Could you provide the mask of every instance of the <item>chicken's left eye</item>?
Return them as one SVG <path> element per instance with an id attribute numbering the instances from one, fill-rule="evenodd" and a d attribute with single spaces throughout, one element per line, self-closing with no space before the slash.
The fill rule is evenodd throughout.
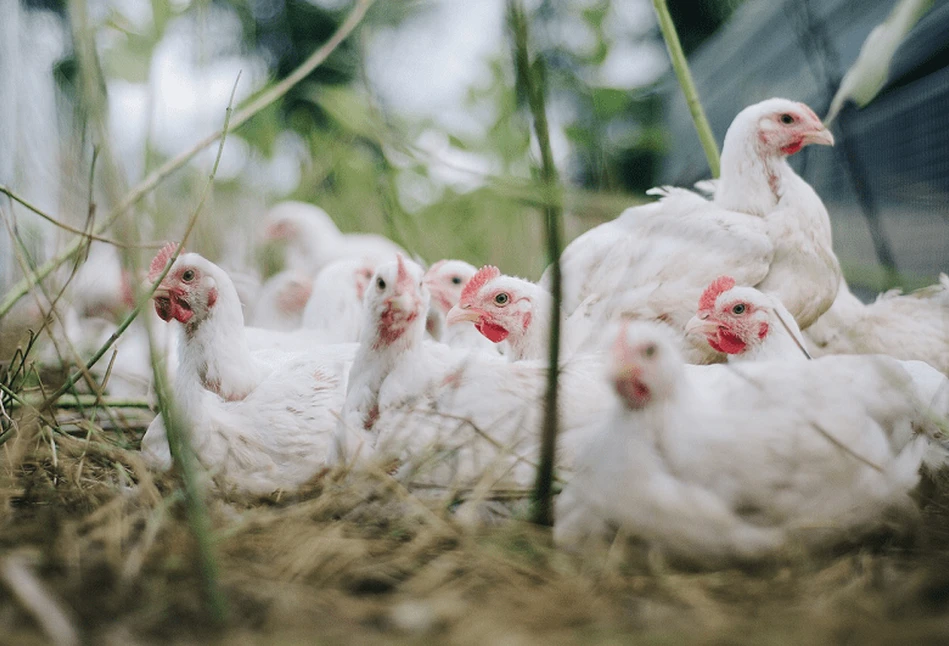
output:
<path id="1" fill-rule="evenodd" d="M 190 269 L 185 271 L 182 275 L 182 280 L 185 282 L 191 282 L 195 277 L 195 271 Z"/>
<path id="2" fill-rule="evenodd" d="M 646 357 L 653 357 L 656 353 L 657 349 L 654 344 L 649 344 L 644 348 L 643 352 Z"/>
<path id="3" fill-rule="evenodd" d="M 737 315 L 741 315 L 745 312 L 746 308 L 745 304 L 741 303 L 735 305 L 732 309 L 733 314 Z"/>
<path id="4" fill-rule="evenodd" d="M 791 115 L 787 113 L 780 115 L 780 119 L 782 123 L 786 124 L 790 124 L 794 122 L 794 117 Z"/>
<path id="5" fill-rule="evenodd" d="M 508 294 L 502 292 L 502 293 L 497 294 L 494 300 L 497 305 L 504 305 L 508 303 L 509 299 Z"/>
<path id="6" fill-rule="evenodd" d="M 386 283 L 383 278 L 379 277 L 377 280 L 377 288 L 380 290 L 384 290 L 386 286 Z"/>
<path id="7" fill-rule="evenodd" d="M 458 276 L 454 276 L 451 278 L 451 282 L 456 285 L 460 285 L 462 281 L 462 279 Z"/>

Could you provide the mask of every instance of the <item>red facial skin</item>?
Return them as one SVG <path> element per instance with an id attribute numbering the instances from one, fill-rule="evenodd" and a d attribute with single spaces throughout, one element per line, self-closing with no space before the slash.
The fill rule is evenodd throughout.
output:
<path id="1" fill-rule="evenodd" d="M 621 367 L 614 375 L 613 381 L 616 392 L 624 401 L 627 407 L 635 410 L 642 409 L 652 401 L 652 393 L 649 387 L 642 378 L 644 363 L 651 361 L 656 349 L 652 343 L 641 344 L 634 346 L 629 345 L 626 338 L 626 330 L 624 326 L 617 337 L 612 350 L 616 361 Z"/>
<path id="2" fill-rule="evenodd" d="M 735 299 L 722 304 L 708 316 L 708 321 L 719 324 L 716 332 L 707 334 L 706 338 L 710 346 L 717 351 L 727 354 L 735 355 L 743 353 L 747 348 L 748 342 L 756 336 L 760 339 L 764 339 L 770 330 L 767 322 L 753 320 L 753 316 L 759 310 L 755 306 L 739 299 Z M 733 309 L 737 306 L 744 306 L 744 311 L 740 314 L 735 314 Z"/>
<path id="3" fill-rule="evenodd" d="M 194 315 L 193 307 L 190 301 L 195 297 L 195 285 L 200 284 L 201 274 L 197 268 L 184 266 L 179 268 L 167 276 L 153 297 L 156 312 L 161 319 L 165 321 L 176 320 L 183 324 L 188 324 Z M 217 290 L 213 287 L 207 291 L 206 300 L 206 307 L 209 312 L 215 304 L 218 296 Z M 194 277 L 188 281 L 184 280 L 184 275 L 189 271 L 194 272 Z"/>
<path id="4" fill-rule="evenodd" d="M 420 312 L 421 300 L 416 290 L 415 285 L 404 264 L 403 258 L 400 254 L 397 258 L 398 262 L 398 268 L 395 293 L 384 301 L 386 306 L 380 317 L 376 341 L 373 346 L 377 349 L 390 345 L 402 337 L 406 331 L 418 317 Z M 401 296 L 411 293 L 412 297 L 409 307 L 396 307 L 394 301 Z"/>
<path id="5" fill-rule="evenodd" d="M 810 143 L 820 143 L 825 144 L 832 143 L 832 139 L 817 116 L 807 105 L 798 103 L 796 109 L 771 116 L 778 127 L 768 130 L 761 130 L 758 135 L 761 143 L 767 147 L 775 146 L 783 155 L 792 155 L 798 152 L 806 145 Z"/>

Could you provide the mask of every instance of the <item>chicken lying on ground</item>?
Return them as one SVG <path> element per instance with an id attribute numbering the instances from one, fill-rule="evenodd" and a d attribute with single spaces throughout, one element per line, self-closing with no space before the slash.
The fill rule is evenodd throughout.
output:
<path id="1" fill-rule="evenodd" d="M 841 281 L 839 293 L 831 308 L 804 332 L 812 352 L 817 355 L 836 354 L 881 353 L 908 360 L 912 359 L 926 361 L 945 374 L 949 376 L 949 276 L 941 273 L 938 284 L 907 294 L 892 290 L 880 295 L 873 303 L 864 304 L 850 292 L 846 282 Z"/>
<path id="2" fill-rule="evenodd" d="M 665 322 L 681 331 L 694 312 L 694 305 L 711 276 L 729 274 L 741 283 L 777 293 L 802 328 L 806 328 L 830 307 L 837 293 L 840 271 L 832 246 L 829 216 L 818 195 L 789 166 L 786 158 L 809 144 L 833 144 L 833 138 L 808 106 L 783 99 L 772 99 L 748 107 L 738 114 L 726 133 L 721 160 L 721 176 L 712 202 L 685 189 L 662 189 L 659 202 L 628 209 L 620 217 L 586 232 L 567 246 L 560 259 L 564 278 L 564 311 L 568 315 L 591 295 L 604 301 L 603 317 L 608 321 L 624 317 Z M 706 363 L 723 359 L 706 344 L 695 340 L 684 350 L 691 363 Z M 549 287 L 549 268 L 539 284 Z"/>
<path id="3" fill-rule="evenodd" d="M 703 293 L 696 316 L 687 325 L 687 333 L 703 335 L 711 346 L 728 354 L 729 362 L 756 361 L 805 361 L 810 358 L 805 348 L 803 336 L 793 319 L 777 298 L 751 287 L 736 287 L 732 278 L 726 276 L 717 278 Z M 938 443 L 948 445 L 945 430 L 949 421 L 949 379 L 926 362 L 914 360 L 892 360 L 912 379 L 904 396 L 918 404 L 919 421 L 912 429 L 902 428 L 907 433 L 893 440 L 898 446 L 907 442 L 914 433 L 923 433 Z M 823 358 L 823 366 L 843 361 L 857 369 L 870 369 L 882 355 L 847 357 L 830 355 Z M 946 453 L 940 450 L 929 455 L 927 462 L 933 468 L 942 466 Z M 904 381 L 902 371 L 894 375 L 894 388 Z M 885 418 L 879 422 L 886 425 Z"/>
<path id="4" fill-rule="evenodd" d="M 262 285 L 256 297 L 251 322 L 254 327 L 265 329 L 284 331 L 292 331 L 301 328 L 304 311 L 314 287 L 312 278 L 307 274 L 293 270 L 285 270 L 274 275 Z"/>
<path id="5" fill-rule="evenodd" d="M 503 357 L 460 350 L 425 339 L 425 318 L 430 298 L 420 266 L 399 257 L 398 261 L 380 266 L 366 294 L 366 318 L 360 348 L 352 369 L 339 434 L 341 459 L 370 459 L 380 464 L 400 463 L 400 473 L 415 483 L 473 486 L 478 483 L 524 487 L 533 483 L 546 374 L 544 362 L 508 362 Z M 559 464 L 568 469 L 586 428 L 596 420 L 608 397 L 598 362 L 581 358 L 563 364 L 561 375 L 561 423 Z"/>
<path id="6" fill-rule="evenodd" d="M 366 259 L 374 264 L 394 259 L 396 253 L 406 253 L 401 247 L 385 237 L 375 234 L 355 233 L 347 234 L 341 233 L 332 219 L 324 210 L 314 205 L 293 201 L 284 201 L 272 207 L 265 217 L 264 238 L 269 241 L 276 241 L 286 246 L 286 268 L 296 269 L 313 276 L 332 261 L 344 258 L 355 258 Z"/>
<path id="7" fill-rule="evenodd" d="M 364 259 L 349 258 L 333 261 L 320 271 L 313 283 L 313 288 L 303 313 L 302 328 L 317 331 L 330 342 L 355 342 L 359 339 L 363 318 L 363 296 L 375 269 L 374 264 Z"/>
<path id="8" fill-rule="evenodd" d="M 735 560 L 757 560 L 796 546 L 823 548 L 856 539 L 881 525 L 891 510 L 913 511 L 908 493 L 917 483 L 920 464 L 928 442 L 919 435 L 897 448 L 891 441 L 896 427 L 914 423 L 918 411 L 892 380 L 902 370 L 897 362 L 882 356 L 873 361 L 855 361 L 856 357 L 841 357 L 839 361 L 748 362 L 735 365 L 686 366 L 672 331 L 653 323 L 636 322 L 623 327 L 613 347 L 611 377 L 618 397 L 610 417 L 577 460 L 576 473 L 556 502 L 555 542 L 563 546 L 587 547 L 587 541 L 610 537 L 619 528 L 654 545 L 671 556 L 711 567 Z M 885 418 L 890 426 L 882 427 L 876 419 Z M 904 373 L 901 385 L 910 383 Z"/>
<path id="9" fill-rule="evenodd" d="M 471 326 L 463 326 L 451 325 L 447 319 L 449 313 L 459 302 L 466 286 L 478 270 L 467 262 L 456 260 L 442 260 L 435 263 L 426 271 L 423 280 L 431 295 L 429 330 L 435 338 L 454 348 L 486 352 L 490 354 L 498 354 L 501 348 L 481 334 Z M 438 321 L 433 325 L 431 319 L 433 312 Z"/>
<path id="10" fill-rule="evenodd" d="M 713 281 L 705 290 L 700 298 L 697 314 L 686 324 L 686 334 L 704 335 L 708 344 L 718 352 L 727 354 L 729 362 L 740 356 L 744 360 L 756 360 L 810 358 L 801 332 L 793 318 L 777 297 L 765 294 L 753 287 L 737 286 L 733 277 L 721 276 Z"/>
<path id="11" fill-rule="evenodd" d="M 494 343 L 507 342 L 509 349 L 507 356 L 513 361 L 528 359 L 545 359 L 548 355 L 551 311 L 553 305 L 551 296 L 543 287 L 526 280 L 501 274 L 498 268 L 486 265 L 476 273 L 465 287 L 457 305 L 452 308 L 446 319 L 449 326 L 472 329 L 459 323 L 473 322 L 473 328 Z M 582 303 L 561 325 L 561 354 L 568 357 L 582 347 L 592 335 L 591 311 Z"/>
<path id="12" fill-rule="evenodd" d="M 200 461 L 229 487 L 252 494 L 268 494 L 279 489 L 292 489 L 306 482 L 323 468 L 345 394 L 347 374 L 357 348 L 355 344 L 332 345 L 301 352 L 283 352 L 275 350 L 251 350 L 244 327 L 241 307 L 235 288 L 225 272 L 196 253 L 181 254 L 153 296 L 156 312 L 165 321 L 175 320 L 181 325 L 179 363 L 173 384 L 177 409 L 190 426 L 192 445 Z M 162 417 L 158 417 L 150 426 L 142 441 L 142 454 L 151 465 L 163 469 L 170 467 L 171 458 Z M 156 279 L 173 253 L 175 246 L 166 247 L 156 256 L 151 267 L 151 277 Z"/>

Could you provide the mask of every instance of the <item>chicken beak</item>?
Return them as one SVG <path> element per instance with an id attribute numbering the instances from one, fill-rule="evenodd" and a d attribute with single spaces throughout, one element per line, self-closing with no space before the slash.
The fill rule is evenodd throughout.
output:
<path id="1" fill-rule="evenodd" d="M 833 135 L 825 126 L 819 129 L 805 135 L 804 140 L 805 144 L 813 144 L 833 146 L 835 142 Z"/>
<path id="2" fill-rule="evenodd" d="M 701 334 L 706 335 L 717 331 L 720 326 L 718 322 L 710 319 L 708 313 L 703 314 L 698 314 L 692 317 L 685 326 L 685 331 L 686 335 L 696 335 Z"/>
<path id="3" fill-rule="evenodd" d="M 449 326 L 465 321 L 476 322 L 480 320 L 480 314 L 468 308 L 455 305 L 449 311 L 446 318 L 446 324 Z"/>
<path id="4" fill-rule="evenodd" d="M 388 300 L 389 306 L 394 311 L 398 311 L 407 312 L 413 309 L 414 301 L 411 294 L 407 293 L 399 293 Z"/>
<path id="5" fill-rule="evenodd" d="M 170 291 L 168 287 L 164 284 L 160 284 L 155 290 L 152 294 L 152 299 L 159 298 L 170 298 Z M 146 291 L 150 286 L 150 285 L 145 287 Z"/>

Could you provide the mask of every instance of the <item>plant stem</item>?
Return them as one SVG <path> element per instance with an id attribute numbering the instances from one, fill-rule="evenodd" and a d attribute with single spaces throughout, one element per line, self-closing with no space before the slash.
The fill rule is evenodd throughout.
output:
<path id="1" fill-rule="evenodd" d="M 258 113 L 277 101 L 327 59 L 332 52 L 349 36 L 362 19 L 373 0 L 358 0 L 350 13 L 331 38 L 287 77 L 264 92 L 235 114 L 232 120 L 232 129 L 238 128 Z M 224 131 L 218 131 L 209 135 L 187 150 L 162 165 L 129 192 L 118 205 L 103 217 L 93 234 L 102 235 L 118 217 L 125 213 L 173 172 L 183 166 L 202 150 L 220 138 Z M 81 250 L 87 239 L 77 237 L 59 253 L 13 286 L 0 303 L 0 318 L 6 315 L 19 300 L 38 282 L 44 279 L 57 268 Z"/>
<path id="2" fill-rule="evenodd" d="M 219 582 L 219 570 L 212 542 L 210 521 L 198 464 L 190 439 L 190 431 L 186 421 L 177 412 L 173 399 L 168 391 L 165 374 L 150 339 L 151 359 L 156 393 L 171 453 L 180 470 L 184 485 L 185 500 L 190 527 L 198 548 L 198 556 L 208 613 L 213 622 L 219 626 L 227 621 L 227 603 Z M 184 248 L 184 244 L 196 224 L 197 219 L 210 192 L 218 169 L 231 117 L 233 100 L 240 77 L 240 72 L 232 90 L 226 113 L 216 157 L 199 201 L 189 221 L 180 243 L 151 287 L 146 301 L 140 301 L 136 309 L 124 323 L 129 323 L 167 274 Z M 121 327 L 109 340 L 114 339 L 122 331 Z"/>
<path id="3" fill-rule="evenodd" d="M 561 270 L 559 260 L 562 242 L 562 204 L 557 172 L 552 153 L 545 103 L 544 68 L 539 60 L 531 62 L 527 19 L 520 0 L 509 0 L 509 20 L 514 37 L 517 83 L 527 97 L 533 120 L 533 127 L 541 155 L 540 179 L 548 200 L 543 208 L 546 221 L 547 247 L 551 271 L 551 289 L 553 304 L 551 319 L 546 396 L 541 442 L 541 450 L 533 496 L 533 509 L 532 520 L 537 524 L 548 526 L 553 525 L 552 488 L 558 428 L 558 404 L 560 313 L 562 297 Z"/>
<path id="4" fill-rule="evenodd" d="M 199 467 L 192 447 L 189 428 L 178 413 L 168 390 L 164 372 L 153 349 L 152 361 L 156 392 L 170 450 L 183 480 L 186 510 L 191 531 L 197 545 L 199 566 L 207 609 L 211 619 L 218 627 L 225 624 L 228 614 L 227 601 L 219 582 L 219 569 L 212 538 L 212 529 Z"/>
<path id="5" fill-rule="evenodd" d="M 71 397 L 63 397 L 56 401 L 56 407 L 64 409 L 92 407 L 97 406 L 112 408 L 123 408 L 148 409 L 152 406 L 148 401 L 135 399 L 100 398 L 94 395 L 75 395 Z M 21 397 L 13 400 L 13 408 L 22 407 L 41 407 L 46 400 L 34 397 Z M 0 383 L 0 390 L 5 390 L 4 386 Z"/>
<path id="6" fill-rule="evenodd" d="M 717 179 L 720 174 L 720 156 L 716 141 L 699 98 L 698 93 L 683 50 L 668 8 L 666 0 L 653 0 L 653 4 L 661 31 L 670 56 L 671 62 L 684 95 L 692 117 L 695 128 L 708 161 L 712 176 Z"/>

